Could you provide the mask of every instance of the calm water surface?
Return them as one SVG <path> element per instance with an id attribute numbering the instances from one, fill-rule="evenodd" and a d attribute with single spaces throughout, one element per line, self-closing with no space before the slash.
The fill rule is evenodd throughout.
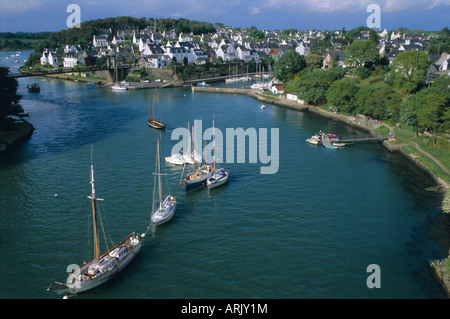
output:
<path id="1" fill-rule="evenodd" d="M 193 93 L 187 88 L 158 89 L 158 107 L 168 127 L 162 132 L 149 128 L 146 122 L 153 90 L 114 92 L 98 86 L 49 79 L 25 78 L 19 80 L 22 103 L 36 129 L 31 139 L 0 158 L 0 265 L 0 298 L 58 298 L 62 296 L 45 290 L 53 280 L 65 281 L 67 265 L 87 260 L 87 251 L 92 245 L 90 225 L 89 182 L 90 149 L 93 145 L 97 195 L 102 199 L 104 227 L 116 243 L 131 232 L 142 233 L 147 229 L 152 202 L 156 145 L 156 139 L 161 138 L 161 150 L 166 157 L 178 140 L 171 140 L 173 130 L 202 119 L 203 129 L 211 127 L 213 116 L 217 128 L 225 132 L 226 128 L 279 128 L 279 171 L 272 175 L 260 175 L 261 163 L 222 163 L 231 170 L 230 180 L 224 187 L 209 191 L 205 189 L 186 194 L 179 184 L 182 168 L 168 165 L 164 168 L 170 189 L 178 199 L 177 213 L 172 220 L 147 236 L 141 253 L 119 276 L 102 286 L 83 294 L 79 298 L 414 298 L 446 298 L 444 293 L 429 269 L 428 260 L 445 257 L 449 244 L 449 218 L 439 210 L 441 196 L 423 189 L 435 185 L 431 179 L 400 156 L 386 152 L 380 145 L 363 144 L 335 150 L 310 145 L 304 140 L 320 130 L 350 136 L 362 134 L 337 122 L 271 105 L 262 110 L 258 101 L 245 96 Z M 381 289 L 368 289 L 366 267 L 375 263 L 381 268 Z M 41 94 L 27 93 L 26 84 L 40 82 Z M 0 52 L 1 63 L 18 67 L 4 59 L 10 52 Z"/>

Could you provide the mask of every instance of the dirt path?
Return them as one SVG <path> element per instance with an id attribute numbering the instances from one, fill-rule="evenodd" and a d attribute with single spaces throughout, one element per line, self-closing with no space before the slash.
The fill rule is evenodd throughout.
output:
<path id="1" fill-rule="evenodd" d="M 449 175 L 450 175 L 450 170 L 444 165 L 436 158 L 427 152 L 422 149 L 416 142 L 405 139 L 404 138 L 396 137 L 398 139 L 406 142 L 406 143 L 414 145 L 415 148 L 423 154 L 432 160 L 445 172 Z M 381 124 L 389 129 L 392 136 L 396 136 L 394 134 L 394 128 L 384 123 Z M 397 128 L 400 130 L 403 130 L 399 128 Z"/>

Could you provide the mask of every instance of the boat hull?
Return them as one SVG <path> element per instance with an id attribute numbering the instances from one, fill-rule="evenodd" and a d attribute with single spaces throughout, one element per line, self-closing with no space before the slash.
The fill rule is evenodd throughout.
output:
<path id="1" fill-rule="evenodd" d="M 149 120 L 147 121 L 149 126 L 153 128 L 159 129 L 163 129 L 167 126 L 165 124 L 159 121 L 153 120 Z"/>
<path id="2" fill-rule="evenodd" d="M 209 166 L 205 165 L 198 169 L 194 172 L 186 176 L 185 180 L 186 184 L 186 192 L 188 192 L 202 187 L 206 185 L 207 185 L 207 179 L 211 177 L 212 173 Z"/>
<path id="3" fill-rule="evenodd" d="M 177 165 L 183 165 L 187 162 L 182 154 L 175 154 L 173 155 L 165 158 L 165 161 L 172 164 Z"/>
<path id="4" fill-rule="evenodd" d="M 153 225 L 158 226 L 163 224 L 171 220 L 175 213 L 176 209 L 176 200 L 174 196 L 168 195 L 162 205 L 163 211 L 159 209 L 152 215 L 151 220 L 151 221 Z"/>
<path id="5" fill-rule="evenodd" d="M 66 285 L 72 293 L 79 293 L 87 291 L 99 286 L 106 282 L 123 269 L 133 260 L 140 251 L 141 247 L 141 241 L 132 234 L 130 236 L 126 237 L 123 241 L 106 252 L 102 254 L 100 259 L 106 256 L 111 252 L 117 248 L 122 247 L 130 242 L 130 238 L 134 238 L 138 240 L 138 242 L 133 248 L 128 251 L 127 255 L 120 260 L 112 269 L 108 270 L 97 276 L 87 276 L 88 271 L 90 266 L 94 265 L 94 261 L 91 260 L 85 264 L 80 268 L 79 273 L 75 272 L 70 274 L 67 279 Z"/>
<path id="6" fill-rule="evenodd" d="M 220 170 L 223 172 L 217 172 L 211 176 L 212 177 L 208 179 L 207 182 L 208 189 L 212 189 L 222 185 L 226 183 L 228 180 L 229 172 L 228 174 L 228 169 L 226 170 Z"/>

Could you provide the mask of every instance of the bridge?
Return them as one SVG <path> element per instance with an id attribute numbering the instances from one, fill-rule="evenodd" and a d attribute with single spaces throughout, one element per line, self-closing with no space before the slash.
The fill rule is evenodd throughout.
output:
<path id="1" fill-rule="evenodd" d="M 94 67 L 84 67 L 80 68 L 62 68 L 46 70 L 32 71 L 12 73 L 7 74 L 7 77 L 12 78 L 31 77 L 40 76 L 69 73 L 87 72 L 96 71 L 113 71 L 116 69 L 113 67 L 102 67 L 98 68 Z M 130 65 L 119 65 L 115 68 L 118 70 L 124 69 L 128 69 L 134 67 L 134 65 Z"/>

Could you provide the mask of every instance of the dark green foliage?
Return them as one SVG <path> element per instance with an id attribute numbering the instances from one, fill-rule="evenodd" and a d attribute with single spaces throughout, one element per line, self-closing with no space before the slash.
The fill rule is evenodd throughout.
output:
<path id="1" fill-rule="evenodd" d="M 294 78 L 294 76 L 306 67 L 305 57 L 300 55 L 294 50 L 289 50 L 281 56 L 278 61 L 275 62 L 274 67 L 274 73 L 275 77 L 284 83 Z"/>
<path id="2" fill-rule="evenodd" d="M 341 109 L 347 112 L 351 112 L 354 108 L 354 96 L 358 93 L 359 87 L 353 79 L 344 78 L 333 83 L 329 88 L 326 95 L 327 102 L 333 106 L 337 106 L 339 110 Z"/>
<path id="3" fill-rule="evenodd" d="M 8 119 L 8 116 L 12 115 L 16 115 L 23 112 L 23 108 L 19 104 L 21 96 L 17 94 L 18 82 L 15 78 L 10 78 L 6 76 L 9 72 L 9 67 L 0 67 L 0 131 L 7 130 L 12 126 L 12 120 Z"/>

